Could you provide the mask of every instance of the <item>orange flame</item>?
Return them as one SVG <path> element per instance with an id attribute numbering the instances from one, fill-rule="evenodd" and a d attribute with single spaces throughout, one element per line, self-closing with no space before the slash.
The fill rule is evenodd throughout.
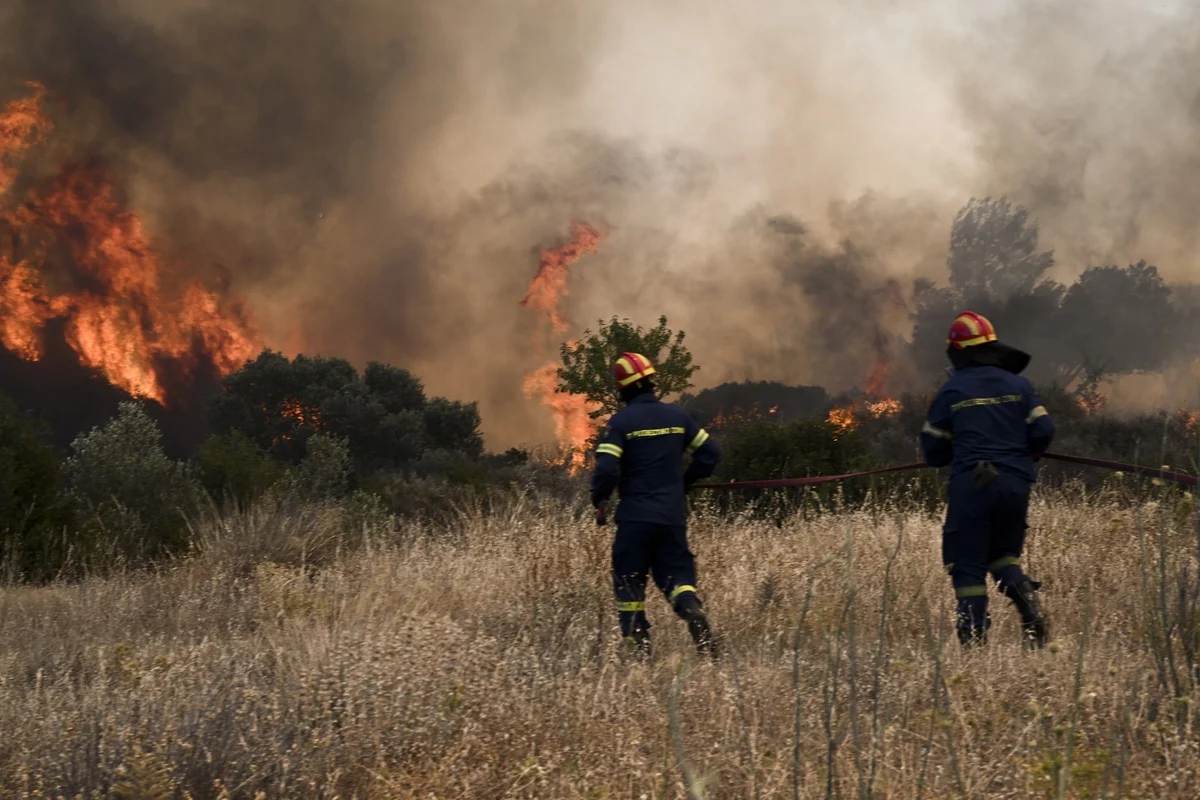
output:
<path id="1" fill-rule="evenodd" d="M 318 430 L 322 427 L 320 414 L 318 410 L 304 406 L 297 400 L 289 398 L 284 401 L 280 410 L 281 416 L 295 420 L 298 425 L 311 427 Z"/>
<path id="2" fill-rule="evenodd" d="M 45 140 L 54 127 L 41 110 L 41 103 L 45 93 L 44 87 L 38 82 L 28 82 L 33 93 L 30 97 L 10 102 L 0 113 L 0 195 L 6 194 L 19 172 L 14 164 L 30 149 Z"/>
<path id="3" fill-rule="evenodd" d="M 571 238 L 565 245 L 544 251 L 540 258 L 538 270 L 521 302 L 522 306 L 532 308 L 543 313 L 552 333 L 560 334 L 570 327 L 561 314 L 560 305 L 567 292 L 568 268 L 585 255 L 596 252 L 601 235 L 587 223 L 576 222 L 571 225 Z M 572 474 L 582 468 L 586 461 L 586 449 L 594 433 L 596 422 L 589 414 L 599 407 L 583 396 L 557 392 L 557 364 L 552 362 L 526 375 L 523 388 L 527 396 L 536 397 L 550 409 L 555 421 L 556 437 L 568 454 L 565 463 Z"/>
<path id="4" fill-rule="evenodd" d="M 319 410 L 305 405 L 293 398 L 285 398 L 278 408 L 278 412 L 281 417 L 293 420 L 298 426 L 305 427 L 318 431 L 322 429 L 322 422 Z M 274 442 L 277 446 L 282 441 L 290 441 L 293 437 L 288 434 L 281 434 L 275 438 Z M 271 413 L 267 408 L 263 407 L 264 412 Z"/>
<path id="5" fill-rule="evenodd" d="M 228 302 L 196 282 L 165 298 L 161 285 L 165 263 L 155 251 L 140 219 L 126 208 L 113 181 L 101 165 L 88 163 L 63 166 L 52 186 L 30 192 L 20 207 L 0 208 L 0 232 L 6 233 L 8 252 L 0 251 L 0 343 L 24 360 L 38 360 L 43 354 L 43 329 L 49 320 L 65 317 L 64 336 L 82 363 L 131 395 L 168 402 L 162 371 L 165 365 L 184 366 L 191 375 L 204 357 L 222 375 L 233 371 L 262 348 L 242 306 Z M 53 129 L 40 107 L 44 89 L 33 83 L 34 96 L 9 104 L 0 114 L 0 193 L 12 186 L 18 160 Z M 73 284 L 75 290 L 53 291 L 47 282 Z"/>
<path id="6" fill-rule="evenodd" d="M 828 417 L 828 422 L 835 427 L 837 432 L 840 433 L 857 427 L 858 423 L 852 407 L 831 408 Z"/>
<path id="7" fill-rule="evenodd" d="M 595 432 L 595 422 L 589 414 L 599 407 L 580 395 L 556 392 L 557 378 L 557 365 L 549 364 L 525 376 L 524 389 L 527 396 L 538 398 L 551 409 L 554 417 L 557 440 L 567 449 L 566 464 L 573 473 L 584 467 L 586 462 L 586 447 Z"/>
<path id="8" fill-rule="evenodd" d="M 868 412 L 871 416 L 876 418 L 884 416 L 889 416 L 898 413 L 901 408 L 899 401 L 891 398 L 886 398 L 876 402 L 867 403 L 867 408 Z"/>
<path id="9" fill-rule="evenodd" d="M 545 250 L 541 256 L 538 270 L 520 304 L 545 313 L 553 333 L 563 333 L 569 328 L 561 315 L 560 305 L 567 292 L 566 284 L 569 266 L 587 254 L 595 253 L 601 237 L 597 231 L 586 223 L 574 222 L 571 226 L 571 239 L 561 247 Z"/>
<path id="10" fill-rule="evenodd" d="M 857 428 L 867 419 L 876 419 L 897 414 L 901 409 L 899 401 L 891 398 L 886 398 L 876 401 L 868 401 L 858 400 L 850 405 L 831 409 L 826 420 L 840 433 Z"/>

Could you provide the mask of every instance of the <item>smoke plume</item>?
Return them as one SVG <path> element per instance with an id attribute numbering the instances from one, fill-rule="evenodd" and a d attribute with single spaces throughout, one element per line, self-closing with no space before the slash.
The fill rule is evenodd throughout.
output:
<path id="1" fill-rule="evenodd" d="M 13 193 L 71 160 L 98 159 L 114 174 L 181 285 L 201 279 L 244 301 L 266 346 L 285 351 L 386 361 L 414 370 L 434 393 L 479 402 L 490 447 L 546 441 L 554 434 L 545 409 L 522 392 L 522 378 L 545 353 L 538 321 L 519 306 L 543 250 L 563 244 L 574 222 L 586 222 L 605 235 L 600 248 L 571 266 L 564 318 L 577 330 L 615 314 L 649 326 L 662 314 L 688 332 L 702 385 L 746 379 L 903 391 L 938 379 L 922 333 L 949 324 L 929 291 L 951 288 L 947 259 L 955 214 L 972 198 L 1007 195 L 1038 220 L 1038 251 L 1055 254 L 1044 278 L 1068 287 L 1089 267 L 1150 262 L 1172 287 L 1171 303 L 1192 309 L 1197 227 L 1200 39 L 1194 9 L 1116 0 L 969 4 L 932 0 L 903 4 L 865 0 L 837 4 L 752 0 L 742 3 L 476 1 L 278 0 L 239 4 L 207 0 L 10 0 L 0 12 L 0 104 L 25 95 L 29 79 L 45 85 L 57 134 L 25 161 Z M 1003 337 L 1048 348 L 1054 333 L 1024 342 L 1046 307 L 993 296 Z M 1196 402 L 1179 350 L 1153 367 L 1170 375 L 1136 396 L 1158 402 Z M 1091 342 L 1086 302 L 1075 300 L 1071 341 Z"/>

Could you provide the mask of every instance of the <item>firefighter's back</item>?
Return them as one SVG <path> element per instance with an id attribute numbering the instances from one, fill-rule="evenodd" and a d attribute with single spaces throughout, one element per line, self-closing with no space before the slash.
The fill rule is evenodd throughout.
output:
<path id="1" fill-rule="evenodd" d="M 661 402 L 648 395 L 638 398 L 616 414 L 609 423 L 624 437 L 621 476 L 619 486 L 620 501 L 616 515 L 617 522 L 650 522 L 668 525 L 682 525 L 686 518 L 683 456 L 689 445 L 688 436 L 696 437 L 699 428 L 687 413 L 675 406 Z"/>
<path id="2" fill-rule="evenodd" d="M 952 414 L 953 456 L 951 471 L 956 475 L 969 470 L 982 461 L 988 461 L 1003 469 L 1033 480 L 1035 473 L 1027 432 L 1034 394 L 1028 380 L 1001 368 L 989 366 L 972 366 L 956 372 L 943 389 Z"/>

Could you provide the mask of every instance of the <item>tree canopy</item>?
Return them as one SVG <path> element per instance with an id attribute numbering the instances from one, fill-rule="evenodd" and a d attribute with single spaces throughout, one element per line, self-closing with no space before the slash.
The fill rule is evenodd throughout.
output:
<path id="1" fill-rule="evenodd" d="M 292 360 L 269 350 L 223 381 L 223 391 L 210 403 L 210 419 L 219 433 L 238 431 L 279 461 L 296 464 L 306 455 L 308 439 L 318 432 L 345 439 L 360 475 L 383 468 L 401 466 L 421 457 L 426 451 L 441 450 L 477 457 L 483 450 L 478 406 L 440 398 L 427 398 L 422 383 L 406 370 L 373 361 L 360 375 L 346 359 L 299 356 Z"/>
<path id="2" fill-rule="evenodd" d="M 1053 251 L 1038 252 L 1038 226 L 1026 209 L 1003 198 L 973 198 L 957 215 L 952 225 L 948 263 L 951 286 L 968 302 L 981 302 L 991 299 L 1005 299 L 1014 295 L 1028 293 L 1041 281 L 1054 262 Z"/>
<path id="3" fill-rule="evenodd" d="M 692 355 L 684 345 L 685 333 L 670 331 L 665 315 L 659 318 L 657 326 L 647 330 L 614 316 L 609 322 L 599 321 L 597 332 L 585 330 L 576 343 L 563 343 L 560 353 L 563 366 L 558 369 L 557 391 L 585 396 L 598 406 L 590 415 L 595 419 L 609 416 L 621 407 L 620 395 L 613 379 L 613 366 L 617 358 L 624 352 L 640 353 L 652 362 L 656 371 L 654 381 L 660 396 L 669 398 L 691 388 L 691 378 L 699 369 L 692 361 Z"/>

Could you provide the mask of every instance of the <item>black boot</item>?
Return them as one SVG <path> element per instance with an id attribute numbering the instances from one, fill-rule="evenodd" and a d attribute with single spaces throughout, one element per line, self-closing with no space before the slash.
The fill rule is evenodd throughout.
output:
<path id="1" fill-rule="evenodd" d="M 956 629 L 959 641 L 965 647 L 980 647 L 987 643 L 989 627 L 991 623 L 986 595 L 970 595 L 966 597 L 959 598 L 956 613 Z"/>
<path id="2" fill-rule="evenodd" d="M 987 641 L 987 628 L 982 626 L 975 626 L 962 624 L 957 627 L 957 632 L 960 643 L 966 648 L 979 647 L 986 645 Z"/>
<path id="3" fill-rule="evenodd" d="M 642 661 L 650 661 L 652 654 L 652 645 L 649 630 L 640 627 L 633 630 L 630 635 L 623 636 L 626 654 Z"/>
<path id="4" fill-rule="evenodd" d="M 1040 585 L 1026 579 L 1008 592 L 1020 615 L 1022 623 L 1023 644 L 1028 649 L 1043 649 L 1049 638 L 1049 627 L 1047 617 L 1041 606 L 1037 593 Z"/>
<path id="5" fill-rule="evenodd" d="M 699 598 L 693 593 L 687 592 L 679 597 L 675 605 L 676 614 L 686 621 L 691 636 L 700 654 L 715 659 L 717 655 L 717 645 L 706 615 L 703 611 Z"/>

